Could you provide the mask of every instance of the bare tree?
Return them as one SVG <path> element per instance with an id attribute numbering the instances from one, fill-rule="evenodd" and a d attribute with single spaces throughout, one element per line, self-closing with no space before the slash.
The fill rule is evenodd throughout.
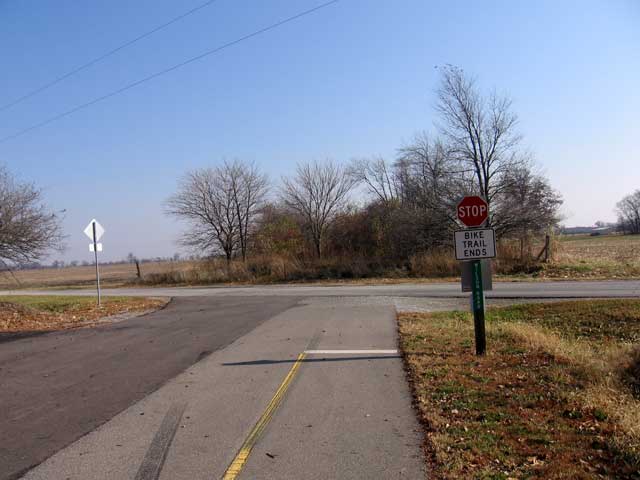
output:
<path id="1" fill-rule="evenodd" d="M 347 174 L 346 170 L 332 162 L 328 161 L 322 163 L 316 162 L 298 165 L 295 177 L 282 179 L 281 197 L 284 204 L 302 217 L 311 237 L 317 255 L 321 258 L 327 230 L 337 214 L 345 205 L 348 195 L 355 183 L 354 178 Z"/>
<path id="2" fill-rule="evenodd" d="M 5 167 L 0 167 L 0 261 L 16 264 L 32 262 L 40 259 L 52 250 L 62 251 L 64 247 L 60 213 L 53 213 L 43 202 L 42 191 L 29 183 L 21 183 L 16 180 Z"/>
<path id="3" fill-rule="evenodd" d="M 620 229 L 625 233 L 634 234 L 640 234 L 640 190 L 636 190 L 635 192 L 624 197 L 621 201 L 617 203 L 616 208 L 618 215 L 618 221 Z"/>
<path id="4" fill-rule="evenodd" d="M 268 179 L 266 175 L 262 173 L 254 163 L 247 163 L 237 160 L 231 163 L 225 162 L 223 168 L 225 172 L 225 176 L 229 179 L 231 186 L 236 217 L 238 224 L 238 231 L 239 245 L 243 261 L 246 261 L 248 248 L 248 241 L 251 229 L 255 224 L 256 217 L 264 202 L 267 193 L 268 185 Z"/>
<path id="5" fill-rule="evenodd" d="M 348 170 L 348 174 L 353 178 L 354 182 L 360 183 L 364 183 L 369 193 L 385 204 L 393 203 L 399 200 L 401 196 L 401 182 L 395 169 L 391 166 L 381 157 L 376 157 L 369 159 L 364 158 L 353 160 Z"/>
<path id="6" fill-rule="evenodd" d="M 442 69 L 441 85 L 437 93 L 438 99 L 436 107 L 441 119 L 440 128 L 453 156 L 472 173 L 475 178 L 477 193 L 484 197 L 490 205 L 505 185 L 501 178 L 508 172 L 521 163 L 521 157 L 517 147 L 521 138 L 516 131 L 517 117 L 511 110 L 512 101 L 508 98 L 499 96 L 494 93 L 486 97 L 481 94 L 475 83 L 474 79 L 467 76 L 462 69 L 448 65 Z"/>
<path id="7" fill-rule="evenodd" d="M 353 161 L 350 170 L 351 174 L 359 183 L 363 183 L 378 205 L 370 213 L 375 215 L 378 230 L 381 235 L 388 239 L 383 242 L 387 252 L 414 252 L 449 244 L 452 230 L 455 226 L 455 205 L 462 194 L 469 190 L 468 183 L 470 177 L 461 166 L 459 161 L 452 157 L 445 143 L 438 139 L 433 140 L 423 131 L 415 136 L 412 140 L 399 149 L 397 161 L 391 167 L 381 158 Z"/>
<path id="8" fill-rule="evenodd" d="M 504 188 L 494 205 L 494 226 L 500 236 L 515 236 L 520 238 L 521 258 L 524 259 L 525 248 L 528 244 L 530 235 L 535 234 L 541 234 L 558 225 L 560 220 L 559 209 L 563 202 L 561 195 L 551 187 L 548 180 L 541 174 L 535 173 L 529 165 L 523 164 L 507 172 L 503 177 Z"/>
<path id="9" fill-rule="evenodd" d="M 188 231 L 183 234 L 180 243 L 185 246 L 201 251 L 222 252 L 229 264 L 239 243 L 239 224 L 231 178 L 225 166 L 216 168 L 205 168 L 188 173 L 180 182 L 177 192 L 166 201 L 166 210 L 168 214 L 187 221 L 190 226 Z"/>
<path id="10" fill-rule="evenodd" d="M 403 173 L 397 175 L 401 180 L 403 193 L 405 197 L 404 201 L 430 211 L 435 212 L 444 220 L 454 221 L 455 204 L 461 196 L 468 192 L 470 176 L 452 155 L 446 144 L 439 139 L 431 140 L 426 133 L 422 132 L 414 137 L 413 141 L 399 149 L 399 156 L 395 166 Z"/>

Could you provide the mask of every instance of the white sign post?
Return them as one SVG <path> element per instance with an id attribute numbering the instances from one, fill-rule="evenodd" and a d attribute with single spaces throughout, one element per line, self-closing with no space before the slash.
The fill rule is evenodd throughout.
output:
<path id="1" fill-rule="evenodd" d="M 105 231 L 103 227 L 99 224 L 97 220 L 93 219 L 85 229 L 83 233 L 89 237 L 92 242 L 90 245 L 90 251 L 94 253 L 95 261 L 96 278 L 98 301 L 98 306 L 101 306 L 101 295 L 100 280 L 98 256 L 98 252 L 102 252 L 102 244 L 97 242 L 101 238 Z"/>
<path id="2" fill-rule="evenodd" d="M 464 261 L 492 258 L 496 257 L 495 238 L 495 231 L 491 228 L 487 229 L 472 229 L 455 231 L 454 234 L 456 259 Z"/>

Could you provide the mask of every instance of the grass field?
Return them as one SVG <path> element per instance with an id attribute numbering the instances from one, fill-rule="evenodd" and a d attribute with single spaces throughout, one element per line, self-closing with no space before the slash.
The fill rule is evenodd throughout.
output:
<path id="1" fill-rule="evenodd" d="M 0 289 L 11 289 L 23 287 L 49 287 L 82 286 L 92 287 L 95 283 L 95 266 L 78 266 L 76 267 L 52 268 L 33 270 L 22 270 L 14 272 L 15 278 L 8 272 L 3 272 L 0 276 Z M 107 286 L 116 286 L 135 281 L 137 277 L 136 264 L 124 263 L 112 265 L 104 265 L 100 267 L 101 280 Z M 141 264 L 141 271 L 143 275 L 155 274 L 180 270 L 186 270 L 192 267 L 194 262 L 184 261 L 178 262 L 167 261 L 163 262 L 147 262 Z"/>
<path id="2" fill-rule="evenodd" d="M 167 303 L 167 299 L 134 297 L 108 297 L 104 298 L 100 307 L 96 306 L 96 299 L 91 297 L 46 295 L 48 296 L 0 296 L 0 333 L 10 333 L 44 331 L 56 330 L 91 325 L 96 323 L 105 317 L 149 311 L 159 308 Z"/>
<path id="3" fill-rule="evenodd" d="M 476 358 L 473 346 L 473 321 L 469 314 L 462 312 L 399 315 L 401 343 L 418 410 L 426 428 L 426 446 L 432 478 L 518 479 L 523 478 L 552 479 L 640 478 L 640 322 L 640 300 L 606 300 L 524 305 L 491 309 L 487 316 L 488 355 Z"/>
<path id="4" fill-rule="evenodd" d="M 607 235 L 599 236 L 577 235 L 559 237 L 553 261 L 545 269 L 543 274 L 547 277 L 560 278 L 640 278 L 640 235 Z"/>

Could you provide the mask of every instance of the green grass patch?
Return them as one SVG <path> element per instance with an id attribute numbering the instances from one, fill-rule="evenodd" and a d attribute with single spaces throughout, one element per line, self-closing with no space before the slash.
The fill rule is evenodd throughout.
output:
<path id="1" fill-rule="evenodd" d="M 549 328 L 564 336 L 571 336 L 595 342 L 608 341 L 631 342 L 640 342 L 640 300 L 634 299 L 608 299 L 602 300 L 578 301 L 516 305 L 507 307 L 490 309 L 487 316 L 488 321 L 525 322 Z"/>
<path id="2" fill-rule="evenodd" d="M 487 322 L 524 322 L 550 329 L 561 335 L 585 340 L 596 343 L 607 342 L 617 342 L 640 343 L 640 299 L 607 299 L 605 300 L 589 300 L 528 304 L 488 308 L 486 316 Z M 467 324 L 473 320 L 470 312 L 432 312 L 429 317 L 434 323 L 434 329 L 443 322 L 455 320 Z M 508 353 L 523 353 L 522 346 L 509 344 L 505 347 Z M 470 339 L 458 338 L 460 344 L 469 345 Z"/>
<path id="3" fill-rule="evenodd" d="M 0 296 L 0 302 L 7 302 L 17 304 L 37 310 L 46 312 L 57 313 L 62 313 L 80 308 L 94 307 L 97 303 L 96 297 L 86 296 L 38 295 L 12 295 L 10 296 Z M 138 297 L 113 296 L 115 297 L 103 297 L 101 302 L 105 305 L 119 304 L 134 300 Z"/>
<path id="4" fill-rule="evenodd" d="M 400 340 L 417 406 L 424 424 L 430 477 L 438 479 L 527 478 L 535 479 L 580 478 L 640 479 L 640 452 L 636 433 L 640 418 L 640 401 L 632 395 L 628 377 L 640 369 L 630 353 L 629 343 L 637 341 L 640 324 L 640 299 L 616 299 L 519 305 L 489 309 L 487 316 L 488 353 L 485 357 L 474 356 L 473 345 L 473 318 L 468 312 L 442 312 L 399 315 Z"/>
<path id="5" fill-rule="evenodd" d="M 0 333 L 14 333 L 58 330 L 99 324 L 103 319 L 116 315 L 127 315 L 154 310 L 166 305 L 168 299 L 137 297 L 128 297 L 120 296 L 103 298 L 101 306 L 97 305 L 96 298 L 91 296 L 33 295 L 24 296 L 18 295 L 0 296 Z"/>

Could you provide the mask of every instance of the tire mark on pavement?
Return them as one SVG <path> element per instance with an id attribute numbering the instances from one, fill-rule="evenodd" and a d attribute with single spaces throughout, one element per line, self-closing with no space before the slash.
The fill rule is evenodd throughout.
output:
<path id="1" fill-rule="evenodd" d="M 186 408 L 186 404 L 173 404 L 163 419 L 159 429 L 153 439 L 149 448 L 135 477 L 135 480 L 157 480 L 161 472 L 168 452 L 173 439 L 176 433 L 178 426 Z"/>

